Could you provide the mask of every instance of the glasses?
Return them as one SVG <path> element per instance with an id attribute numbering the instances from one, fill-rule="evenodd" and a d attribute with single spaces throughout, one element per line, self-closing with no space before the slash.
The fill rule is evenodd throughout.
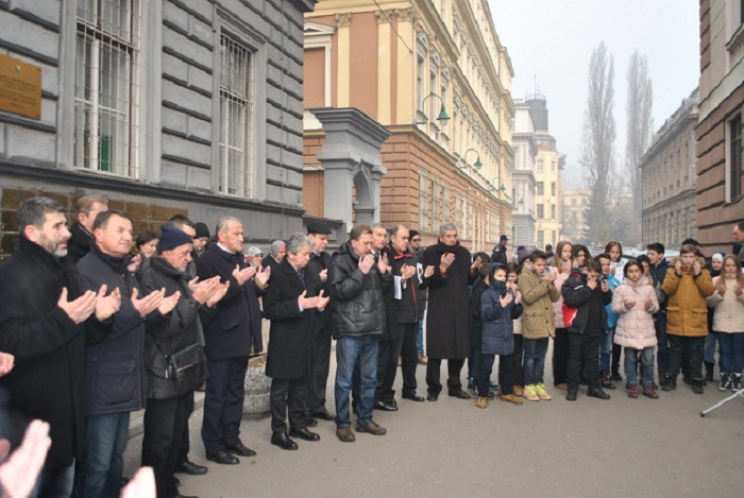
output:
<path id="1" fill-rule="evenodd" d="M 411 240 L 411 241 L 416 242 L 420 242 L 421 239 L 419 238 L 414 238 L 412 239 Z"/>

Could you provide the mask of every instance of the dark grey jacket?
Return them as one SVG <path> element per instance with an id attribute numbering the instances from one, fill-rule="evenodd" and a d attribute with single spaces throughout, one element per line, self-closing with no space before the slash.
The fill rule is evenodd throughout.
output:
<path id="1" fill-rule="evenodd" d="M 353 252 L 350 242 L 345 242 L 333 257 L 329 270 L 329 279 L 331 283 L 331 305 L 334 334 L 337 338 L 347 335 L 358 336 L 368 334 L 383 334 L 387 325 L 387 321 L 384 294 L 392 290 L 393 277 L 390 271 L 383 275 L 379 273 L 375 264 L 366 276 L 358 269 L 359 257 Z"/>

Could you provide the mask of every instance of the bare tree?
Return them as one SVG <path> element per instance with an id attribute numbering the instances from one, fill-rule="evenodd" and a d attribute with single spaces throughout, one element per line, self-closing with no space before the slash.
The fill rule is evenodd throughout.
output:
<path id="1" fill-rule="evenodd" d="M 627 137 L 625 155 L 626 185 L 633 200 L 633 206 L 632 215 L 629 221 L 629 230 L 628 237 L 624 242 L 633 243 L 640 243 L 642 218 L 642 181 L 640 167 L 641 160 L 651 141 L 653 124 L 652 119 L 653 95 L 652 84 L 648 71 L 647 58 L 636 50 L 631 56 L 627 74 L 627 81 L 628 89 L 626 106 L 627 120 Z"/>
<path id="2" fill-rule="evenodd" d="M 613 82 L 614 76 L 614 58 L 607 52 L 606 45 L 602 42 L 594 50 L 591 57 L 589 67 L 587 107 L 585 111 L 581 163 L 588 172 L 587 184 L 592 193 L 587 215 L 588 230 L 586 235 L 589 240 L 596 242 L 606 242 L 609 238 L 612 221 L 609 203 L 614 169 L 614 143 L 616 136 L 615 122 L 613 114 L 614 96 Z"/>

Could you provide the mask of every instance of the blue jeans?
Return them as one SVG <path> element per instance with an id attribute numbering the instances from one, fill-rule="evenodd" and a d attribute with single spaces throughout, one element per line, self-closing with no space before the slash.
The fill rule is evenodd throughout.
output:
<path id="1" fill-rule="evenodd" d="M 613 342 L 615 330 L 614 327 L 608 329 L 602 333 L 600 340 L 600 364 L 599 366 L 600 376 L 609 374 L 611 369 L 611 365 Z"/>
<path id="2" fill-rule="evenodd" d="M 338 429 L 350 427 L 349 397 L 352 386 L 352 379 L 356 363 L 360 362 L 361 386 L 361 398 L 357 401 L 358 421 L 361 425 L 372 421 L 372 413 L 377 381 L 377 367 L 380 339 L 380 335 L 374 334 L 368 334 L 359 336 L 343 336 L 338 338 L 336 346 L 337 366 L 335 387 L 336 417 L 336 424 Z"/>
<path id="3" fill-rule="evenodd" d="M 654 347 L 652 346 L 640 350 L 628 347 L 624 348 L 625 354 L 625 359 L 624 366 L 626 378 L 627 386 L 638 385 L 638 357 L 640 352 L 643 369 L 643 376 L 642 383 L 643 387 L 652 387 L 654 382 Z"/>
<path id="4" fill-rule="evenodd" d="M 416 344 L 418 353 L 423 354 L 424 352 L 423 329 L 423 324 L 426 311 L 425 309 L 418 312 L 418 329 L 416 339 Z"/>
<path id="5" fill-rule="evenodd" d="M 38 479 L 35 487 L 28 498 L 36 498 L 40 497 L 47 498 L 68 498 L 72 495 L 74 479 L 75 462 L 74 459 L 72 464 L 65 468 L 54 470 L 42 471 Z"/>
<path id="6" fill-rule="evenodd" d="M 718 333 L 709 333 L 706 337 L 704 344 L 704 362 L 715 365 L 715 344 L 718 337 Z"/>
<path id="7" fill-rule="evenodd" d="M 721 374 L 741 374 L 744 367 L 744 333 L 716 333 L 718 336 L 720 351 L 720 366 Z"/>
<path id="8" fill-rule="evenodd" d="M 537 339 L 524 339 L 524 376 L 526 385 L 533 385 L 543 383 L 545 357 L 546 357 L 549 341 L 549 337 Z"/>
<path id="9" fill-rule="evenodd" d="M 130 412 L 124 412 L 100 415 L 88 415 L 87 420 L 86 445 L 84 469 L 84 497 L 89 498 L 118 498 L 120 493 L 123 470 L 123 455 L 128 439 L 128 432 Z"/>

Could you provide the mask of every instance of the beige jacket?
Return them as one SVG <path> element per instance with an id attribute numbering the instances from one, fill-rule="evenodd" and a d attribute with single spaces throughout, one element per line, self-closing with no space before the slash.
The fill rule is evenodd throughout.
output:
<path id="1" fill-rule="evenodd" d="M 744 332 L 744 293 L 740 296 L 736 296 L 733 289 L 737 281 L 735 278 L 726 278 L 726 291 L 723 297 L 718 293 L 717 286 L 720 276 L 713 278 L 713 284 L 716 288 L 715 292 L 707 298 L 708 306 L 715 308 L 713 319 L 713 331 L 717 332 L 736 333 L 740 333 Z"/>
<path id="2" fill-rule="evenodd" d="M 525 269 L 518 281 L 519 289 L 522 294 L 523 316 L 523 335 L 525 339 L 537 339 L 555 336 L 555 315 L 552 304 L 561 298 L 560 292 L 554 285 L 547 287 L 542 283 L 539 275 L 533 269 Z"/>

